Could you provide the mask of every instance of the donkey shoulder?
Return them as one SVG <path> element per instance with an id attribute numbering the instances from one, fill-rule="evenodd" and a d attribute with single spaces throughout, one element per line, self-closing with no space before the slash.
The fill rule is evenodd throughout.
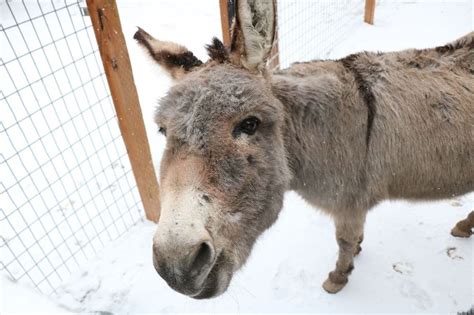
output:
<path id="1" fill-rule="evenodd" d="M 441 74 L 444 72 L 455 72 L 460 74 L 469 76 L 474 74 L 474 31 L 452 42 L 445 45 L 427 49 L 411 49 L 395 52 L 378 53 L 364 52 L 353 54 L 338 60 L 344 67 L 354 73 L 369 84 L 373 84 L 381 80 L 390 82 L 389 78 L 390 74 L 401 73 L 405 75 L 433 74 Z"/>

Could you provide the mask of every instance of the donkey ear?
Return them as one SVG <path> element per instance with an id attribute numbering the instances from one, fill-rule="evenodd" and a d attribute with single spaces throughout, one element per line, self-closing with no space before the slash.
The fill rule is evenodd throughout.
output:
<path id="1" fill-rule="evenodd" d="M 159 64 L 168 71 L 169 74 L 175 79 L 180 79 L 187 73 L 194 68 L 202 65 L 202 62 L 197 58 L 185 47 L 172 42 L 162 41 L 156 39 L 142 29 L 138 27 L 138 31 L 135 33 L 134 38 L 141 45 L 146 48 L 152 58 Z"/>
<path id="2" fill-rule="evenodd" d="M 235 6 L 236 11 L 235 18 L 233 22 L 231 50 L 233 62 L 241 65 L 251 71 L 263 72 L 265 68 L 266 62 L 270 54 L 275 34 L 275 24 L 276 16 L 274 0 L 237 0 Z"/>

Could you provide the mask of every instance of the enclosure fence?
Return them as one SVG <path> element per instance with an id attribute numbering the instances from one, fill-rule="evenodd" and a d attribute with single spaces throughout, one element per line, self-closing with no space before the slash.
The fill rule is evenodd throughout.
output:
<path id="1" fill-rule="evenodd" d="M 334 49 L 356 29 L 363 22 L 373 24 L 376 1 L 372 0 L 275 0 L 277 11 L 277 26 L 275 40 L 268 63 L 269 68 L 274 70 L 287 68 L 293 63 L 329 58 Z M 219 0 L 220 4 L 221 21 L 224 43 L 230 46 L 232 18 L 235 14 L 235 0 Z"/>
<path id="2" fill-rule="evenodd" d="M 156 196 L 145 202 L 142 187 L 146 186 L 148 195 L 155 195 L 157 188 L 133 174 L 129 156 L 136 171 L 133 156 L 144 155 L 141 147 L 133 147 L 135 139 L 122 136 L 119 127 L 123 127 L 123 112 L 117 117 L 113 104 L 92 25 L 83 0 L 43 0 L 39 1 L 5 0 L 0 2 L 0 83 L 0 273 L 6 274 L 14 281 L 26 282 L 45 294 L 54 293 L 62 281 L 110 242 L 122 235 L 144 217 L 143 200 L 148 218 L 158 218 L 147 206 L 160 204 Z M 364 10 L 364 0 L 277 0 L 278 38 L 272 54 L 271 67 L 285 68 L 293 62 L 327 57 L 338 43 L 351 32 L 353 25 L 360 23 Z M 229 41 L 228 33 L 234 0 L 220 0 L 224 41 Z M 93 17 L 97 32 L 114 32 L 120 25 L 117 18 L 114 25 L 104 27 L 112 18 L 102 21 L 100 15 Z M 113 42 L 107 47 L 101 46 L 101 51 L 113 64 L 118 61 L 122 70 L 124 61 L 111 56 L 117 49 Z M 123 86 L 112 91 L 126 93 Z M 148 145 L 143 131 L 139 138 Z M 105 66 L 110 85 L 110 67 Z M 140 110 L 134 110 L 136 117 L 141 115 Z M 103 11 L 94 6 L 95 14 Z M 134 84 L 131 74 L 129 87 Z M 143 168 L 141 174 L 150 175 Z M 118 97 L 114 94 L 116 108 Z"/>
<path id="3" fill-rule="evenodd" d="M 278 56 L 280 68 L 284 69 L 291 65 L 293 62 L 308 61 L 316 59 L 325 59 L 329 58 L 332 51 L 342 41 L 347 38 L 357 25 L 361 24 L 364 16 L 365 0 L 277 0 L 278 26 Z"/>
<path id="4" fill-rule="evenodd" d="M 63 279 L 105 246 L 109 241 L 119 237 L 144 217 L 142 206 L 125 147 L 122 140 L 89 16 L 84 16 L 86 4 L 83 0 L 52 1 L 0 1 L 0 38 L 1 42 L 0 141 L 0 195 L 0 272 L 6 273 L 13 281 L 24 281 L 46 294 L 54 292 Z"/>

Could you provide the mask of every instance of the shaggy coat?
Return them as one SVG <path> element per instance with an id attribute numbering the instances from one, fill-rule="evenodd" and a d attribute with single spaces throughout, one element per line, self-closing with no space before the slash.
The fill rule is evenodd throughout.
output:
<path id="1" fill-rule="evenodd" d="M 336 61 L 317 61 L 296 64 L 288 69 L 276 72 L 271 81 L 273 94 L 282 102 L 286 114 L 285 137 L 289 164 L 293 174 L 291 187 L 320 208 L 326 209 L 329 213 L 359 209 L 368 209 L 383 199 L 432 199 L 447 198 L 473 191 L 474 184 L 474 32 L 448 45 L 432 49 L 414 50 L 392 53 L 358 53 Z"/>
<path id="2" fill-rule="evenodd" d="M 140 28 L 134 37 L 177 81 L 160 103 L 155 120 L 168 141 L 161 165 L 160 181 L 162 211 L 153 246 L 155 268 L 171 287 L 194 298 L 209 298 L 220 294 L 226 290 L 234 273 L 245 263 L 258 236 L 275 222 L 281 209 L 285 190 L 294 190 L 312 205 L 323 210 L 334 218 L 339 254 L 336 266 L 322 286 L 332 294 L 343 288 L 353 267 L 353 258 L 360 252 L 366 213 L 380 201 L 388 199 L 430 200 L 454 197 L 474 190 L 474 32 L 449 44 L 438 48 L 387 53 L 358 53 L 339 60 L 298 63 L 285 70 L 269 73 L 265 66 L 273 43 L 275 10 L 271 0 L 238 0 L 231 47 L 226 47 L 216 38 L 208 48 L 211 59 L 204 64 L 183 46 L 156 40 Z M 472 214 L 453 229 L 454 236 L 470 236 L 474 221 Z"/>

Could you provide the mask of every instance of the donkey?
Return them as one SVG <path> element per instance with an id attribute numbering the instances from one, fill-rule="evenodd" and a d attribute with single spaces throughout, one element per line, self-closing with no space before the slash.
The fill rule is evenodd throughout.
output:
<path id="1" fill-rule="evenodd" d="M 214 297 L 225 292 L 234 273 L 245 263 L 258 236 L 275 222 L 281 209 L 285 191 L 294 190 L 312 205 L 324 211 L 334 219 L 339 253 L 336 266 L 322 286 L 328 293 L 336 293 L 344 287 L 353 268 L 353 258 L 360 252 L 366 213 L 379 202 L 388 199 L 433 200 L 461 195 L 474 190 L 474 32 L 442 47 L 389 53 L 357 53 L 339 60 L 315 61 L 294 64 L 290 68 L 272 73 L 266 66 L 275 35 L 275 8 L 272 0 L 237 0 L 230 48 L 215 38 L 207 48 L 210 58 L 204 64 L 182 45 L 158 40 L 139 28 L 134 37 L 158 64 L 165 68 L 176 81 L 160 103 L 155 119 L 160 131 L 168 139 L 160 170 L 161 215 L 153 241 L 153 264 L 160 276 L 176 291 L 197 299 Z M 470 236 L 474 221 L 467 219 L 452 232 L 461 236 Z"/>

